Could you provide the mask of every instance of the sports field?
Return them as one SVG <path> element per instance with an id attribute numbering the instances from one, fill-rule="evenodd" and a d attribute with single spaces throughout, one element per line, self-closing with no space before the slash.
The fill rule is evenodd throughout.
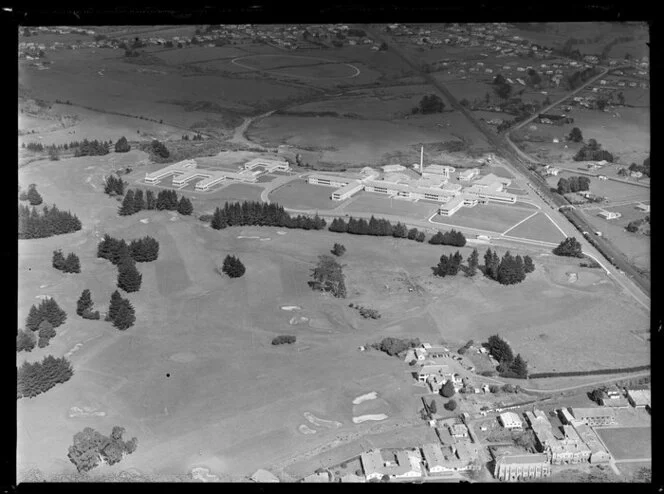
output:
<path id="1" fill-rule="evenodd" d="M 631 427 L 627 428 L 600 428 L 596 430 L 598 434 L 616 460 L 639 459 L 650 459 L 652 454 L 652 429 L 649 427 Z"/>
<path id="2" fill-rule="evenodd" d="M 418 220 L 424 220 L 428 218 L 439 209 L 436 204 L 424 201 L 414 202 L 396 199 L 390 199 L 377 194 L 366 192 L 360 192 L 351 198 L 348 205 L 343 207 L 343 211 L 347 213 L 360 212 L 370 213 L 378 215 L 384 214 L 404 216 Z"/>
<path id="3" fill-rule="evenodd" d="M 497 233 L 501 233 L 534 213 L 535 211 L 513 207 L 491 204 L 486 205 L 478 205 L 472 208 L 463 207 L 450 217 L 439 215 L 432 219 L 435 222 L 472 228 L 489 231 Z"/>
<path id="4" fill-rule="evenodd" d="M 330 197 L 337 188 L 309 184 L 304 180 L 297 179 L 289 182 L 271 192 L 269 196 L 269 201 L 277 203 L 287 208 L 303 210 L 312 210 L 317 209 L 324 210 L 333 209 L 342 203 L 338 201 L 333 201 Z"/>
<path id="5" fill-rule="evenodd" d="M 563 234 L 544 213 L 538 212 L 537 214 L 523 223 L 508 231 L 505 235 L 513 237 L 517 237 L 548 242 L 557 243 L 565 239 Z"/>

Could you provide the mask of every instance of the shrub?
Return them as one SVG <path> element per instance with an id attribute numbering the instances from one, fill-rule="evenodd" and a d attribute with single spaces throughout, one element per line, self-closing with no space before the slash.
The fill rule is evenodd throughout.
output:
<path id="1" fill-rule="evenodd" d="M 242 276 L 245 272 L 245 267 L 239 259 L 234 256 L 229 255 L 228 254 L 223 263 L 222 272 L 226 274 L 232 278 L 237 278 Z"/>
<path id="2" fill-rule="evenodd" d="M 440 394 L 445 397 L 448 398 L 452 397 L 455 393 L 454 385 L 453 384 L 451 380 L 448 380 L 443 386 L 440 391 Z"/>
<path id="3" fill-rule="evenodd" d="M 296 337 L 295 336 L 287 335 L 281 335 L 276 337 L 271 341 L 272 345 L 291 344 L 295 343 L 296 339 Z"/>
<path id="4" fill-rule="evenodd" d="M 452 411 L 453 411 L 456 409 L 458 405 L 456 401 L 452 399 L 450 399 L 444 406 L 447 410 Z"/>

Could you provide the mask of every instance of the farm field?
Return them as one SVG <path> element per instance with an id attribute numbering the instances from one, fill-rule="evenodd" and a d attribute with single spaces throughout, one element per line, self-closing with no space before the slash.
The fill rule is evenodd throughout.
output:
<path id="1" fill-rule="evenodd" d="M 427 219 L 438 210 L 438 205 L 431 202 L 422 201 L 414 202 L 397 199 L 390 199 L 374 193 L 366 192 L 359 192 L 349 200 L 349 202 L 342 208 L 345 213 L 362 212 L 375 214 L 378 218 L 382 214 L 398 215 L 419 220 Z"/>
<path id="2" fill-rule="evenodd" d="M 630 427 L 628 428 L 598 428 L 597 432 L 612 455 L 616 460 L 637 459 L 650 459 L 652 454 L 652 446 L 651 442 L 652 434 L 652 429 L 649 427 Z"/>
<path id="3" fill-rule="evenodd" d="M 325 210 L 332 209 L 340 205 L 341 202 L 331 200 L 332 192 L 337 188 L 309 184 L 304 180 L 297 179 L 289 182 L 271 192 L 269 196 L 269 200 L 277 203 L 287 208 L 303 210 L 311 210 L 316 209 Z"/>
<path id="4" fill-rule="evenodd" d="M 529 239 L 555 243 L 562 241 L 565 237 L 562 233 L 544 213 L 538 212 L 537 214 L 523 223 L 506 233 L 506 235 L 513 237 L 527 238 Z"/>
<path id="5" fill-rule="evenodd" d="M 463 207 L 450 217 L 439 215 L 433 218 L 434 222 L 471 228 L 490 231 L 497 233 L 501 233 L 536 212 L 534 211 L 513 207 L 491 204 L 486 205 L 478 205 L 472 208 Z"/>
<path id="6" fill-rule="evenodd" d="M 251 53 L 238 46 L 225 46 L 221 47 L 190 47 L 179 49 L 169 49 L 155 52 L 155 55 L 168 64 L 176 65 L 198 63 L 206 61 L 226 58 L 230 60 L 235 57 L 245 56 Z"/>
<path id="7" fill-rule="evenodd" d="M 596 195 L 604 197 L 610 201 L 632 200 L 639 201 L 648 201 L 650 198 L 650 189 L 645 187 L 611 180 L 600 180 L 595 177 L 589 177 L 591 181 L 590 184 L 590 192 Z M 557 177 L 551 176 L 547 178 L 547 182 L 551 187 L 555 188 L 560 178 L 580 175 L 572 171 L 562 170 Z"/>
<path id="8" fill-rule="evenodd" d="M 635 482 L 635 476 L 640 469 L 645 468 L 652 470 L 652 461 L 648 461 L 646 462 L 620 462 L 616 464 L 624 479 L 628 482 Z"/>

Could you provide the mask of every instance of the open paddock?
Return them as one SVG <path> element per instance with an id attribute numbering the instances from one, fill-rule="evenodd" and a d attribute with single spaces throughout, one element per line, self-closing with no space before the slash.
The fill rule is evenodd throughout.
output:
<path id="1" fill-rule="evenodd" d="M 240 47 L 234 46 L 210 47 L 202 47 L 190 47 L 179 49 L 173 49 L 163 50 L 155 53 L 158 57 L 168 64 L 176 65 L 197 63 L 214 60 L 225 59 L 231 60 L 233 58 L 247 55 L 247 52 Z"/>
<path id="2" fill-rule="evenodd" d="M 472 208 L 462 207 L 452 216 L 437 215 L 432 221 L 446 224 L 489 231 L 497 233 L 501 233 L 534 213 L 535 211 L 489 203 L 486 205 L 478 205 Z"/>
<path id="3" fill-rule="evenodd" d="M 317 209 L 324 210 L 333 209 L 342 203 L 331 199 L 332 192 L 337 188 L 309 184 L 304 180 L 295 179 L 269 193 L 269 201 L 277 203 L 287 208 L 305 210 L 310 210 Z"/>
<path id="4" fill-rule="evenodd" d="M 565 236 L 544 213 L 538 212 L 537 214 L 506 233 L 507 236 L 525 238 L 533 240 L 538 240 L 548 242 L 557 243 L 564 240 Z"/>
<path id="5" fill-rule="evenodd" d="M 650 459 L 652 454 L 652 429 L 649 427 L 639 427 L 617 428 L 612 427 L 610 428 L 597 428 L 596 431 L 609 450 L 612 456 L 617 460 L 642 459 Z"/>

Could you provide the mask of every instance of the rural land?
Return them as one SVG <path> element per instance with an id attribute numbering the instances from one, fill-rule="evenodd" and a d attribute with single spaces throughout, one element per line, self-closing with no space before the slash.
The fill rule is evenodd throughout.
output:
<path id="1" fill-rule="evenodd" d="M 651 314 L 650 217 L 650 72 L 648 24 L 633 22 L 554 23 L 50 26 L 18 26 L 18 163 L 17 482 L 352 482 L 356 483 L 493 482 L 652 482 L 650 355 Z"/>

